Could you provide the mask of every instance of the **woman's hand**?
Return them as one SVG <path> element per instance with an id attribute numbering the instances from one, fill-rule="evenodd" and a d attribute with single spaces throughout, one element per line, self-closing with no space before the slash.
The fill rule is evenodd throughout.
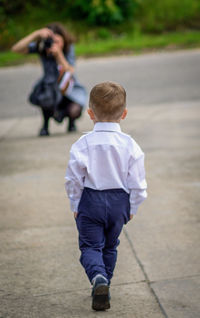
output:
<path id="1" fill-rule="evenodd" d="M 19 41 L 12 47 L 12 51 L 19 53 L 23 53 L 24 54 L 28 53 L 28 47 L 29 43 L 33 41 L 37 41 L 38 39 L 52 37 L 54 36 L 54 34 L 51 29 L 46 28 L 42 28 L 44 29 L 40 29 L 33 32 Z"/>
<path id="2" fill-rule="evenodd" d="M 52 54 L 55 58 L 58 64 L 62 66 L 64 72 L 69 71 L 72 73 L 74 72 L 74 67 L 69 64 L 66 59 L 63 53 L 63 51 L 61 47 L 55 41 L 50 48 L 47 51 L 48 54 Z"/>
<path id="3" fill-rule="evenodd" d="M 52 45 L 47 51 L 48 55 L 49 53 L 52 54 L 56 59 L 60 60 L 58 59 L 61 58 L 63 56 L 64 58 L 62 50 L 57 43 L 53 43 Z"/>
<path id="4" fill-rule="evenodd" d="M 54 35 L 53 31 L 48 28 L 43 28 L 38 30 L 37 30 L 33 33 L 35 33 L 35 37 L 36 39 L 41 38 L 45 38 L 43 39 L 50 37 L 52 37 L 52 39 Z"/>

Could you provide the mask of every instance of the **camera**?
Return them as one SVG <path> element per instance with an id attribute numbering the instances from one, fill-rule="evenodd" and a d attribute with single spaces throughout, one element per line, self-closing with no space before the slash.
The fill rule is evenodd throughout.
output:
<path id="1" fill-rule="evenodd" d="M 46 50 L 50 48 L 51 48 L 52 45 L 54 41 L 53 42 L 53 38 L 49 37 L 46 38 L 41 40 L 38 45 L 38 49 L 41 54 L 46 54 Z"/>

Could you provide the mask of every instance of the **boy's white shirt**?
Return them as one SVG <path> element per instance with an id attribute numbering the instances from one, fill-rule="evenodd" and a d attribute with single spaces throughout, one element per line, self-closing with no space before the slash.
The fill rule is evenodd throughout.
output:
<path id="1" fill-rule="evenodd" d="M 79 140 L 72 145 L 70 152 L 70 158 L 67 169 L 65 178 L 66 180 L 65 186 L 70 202 L 71 210 L 74 212 L 78 212 L 78 207 L 84 187 L 100 190 L 121 188 L 130 194 L 130 214 L 136 214 L 138 207 L 147 196 L 147 184 L 145 179 L 144 158 L 144 154 L 138 144 L 128 135 L 121 132 L 120 124 L 111 122 L 97 122 L 94 126 L 93 130 L 80 138 Z"/>

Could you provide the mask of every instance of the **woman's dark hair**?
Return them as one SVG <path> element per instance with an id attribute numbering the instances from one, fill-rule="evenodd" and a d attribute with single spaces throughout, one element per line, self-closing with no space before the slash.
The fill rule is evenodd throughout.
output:
<path id="1" fill-rule="evenodd" d="M 55 22 L 48 24 L 46 27 L 53 31 L 54 33 L 59 35 L 63 37 L 64 43 L 63 51 L 66 53 L 67 52 L 68 52 L 70 45 L 75 42 L 75 41 L 74 37 L 70 34 L 62 24 L 58 22 Z"/>

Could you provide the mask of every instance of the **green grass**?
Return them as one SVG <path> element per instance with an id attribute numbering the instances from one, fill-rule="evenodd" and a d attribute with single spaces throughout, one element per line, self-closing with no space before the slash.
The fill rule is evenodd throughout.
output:
<path id="1" fill-rule="evenodd" d="M 187 31 L 183 32 L 178 32 L 166 33 L 159 35 L 154 35 L 138 33 L 133 33 L 121 35 L 120 37 L 110 35 L 107 39 L 95 39 L 89 38 L 91 40 L 83 39 L 78 43 L 76 45 L 76 53 L 77 57 L 91 57 L 96 56 L 126 53 L 137 54 L 141 52 L 153 50 L 168 49 L 193 48 L 200 47 L 200 31 Z M 9 51 L 5 51 L 0 53 L 0 66 L 6 66 L 20 64 L 22 63 L 36 61 L 38 58 L 31 56 L 26 56 L 15 53 Z"/>
<path id="2" fill-rule="evenodd" d="M 116 38 L 111 38 L 103 40 L 98 40 L 87 42 L 78 43 L 76 46 L 76 50 L 77 56 L 93 56 L 119 53 L 128 52 L 132 53 L 136 53 L 148 50 L 167 48 L 165 49 L 175 48 L 185 48 L 200 47 L 200 31 L 189 31 L 187 32 L 183 32 L 165 33 L 161 35 L 137 34 L 130 34 Z"/>
<path id="3" fill-rule="evenodd" d="M 0 52 L 0 67 L 7 66 L 9 66 L 21 64 L 28 62 L 33 62 L 37 60 L 37 57 L 35 56 L 36 57 L 25 55 L 20 54 L 9 51 L 4 51 L 6 52 Z"/>

